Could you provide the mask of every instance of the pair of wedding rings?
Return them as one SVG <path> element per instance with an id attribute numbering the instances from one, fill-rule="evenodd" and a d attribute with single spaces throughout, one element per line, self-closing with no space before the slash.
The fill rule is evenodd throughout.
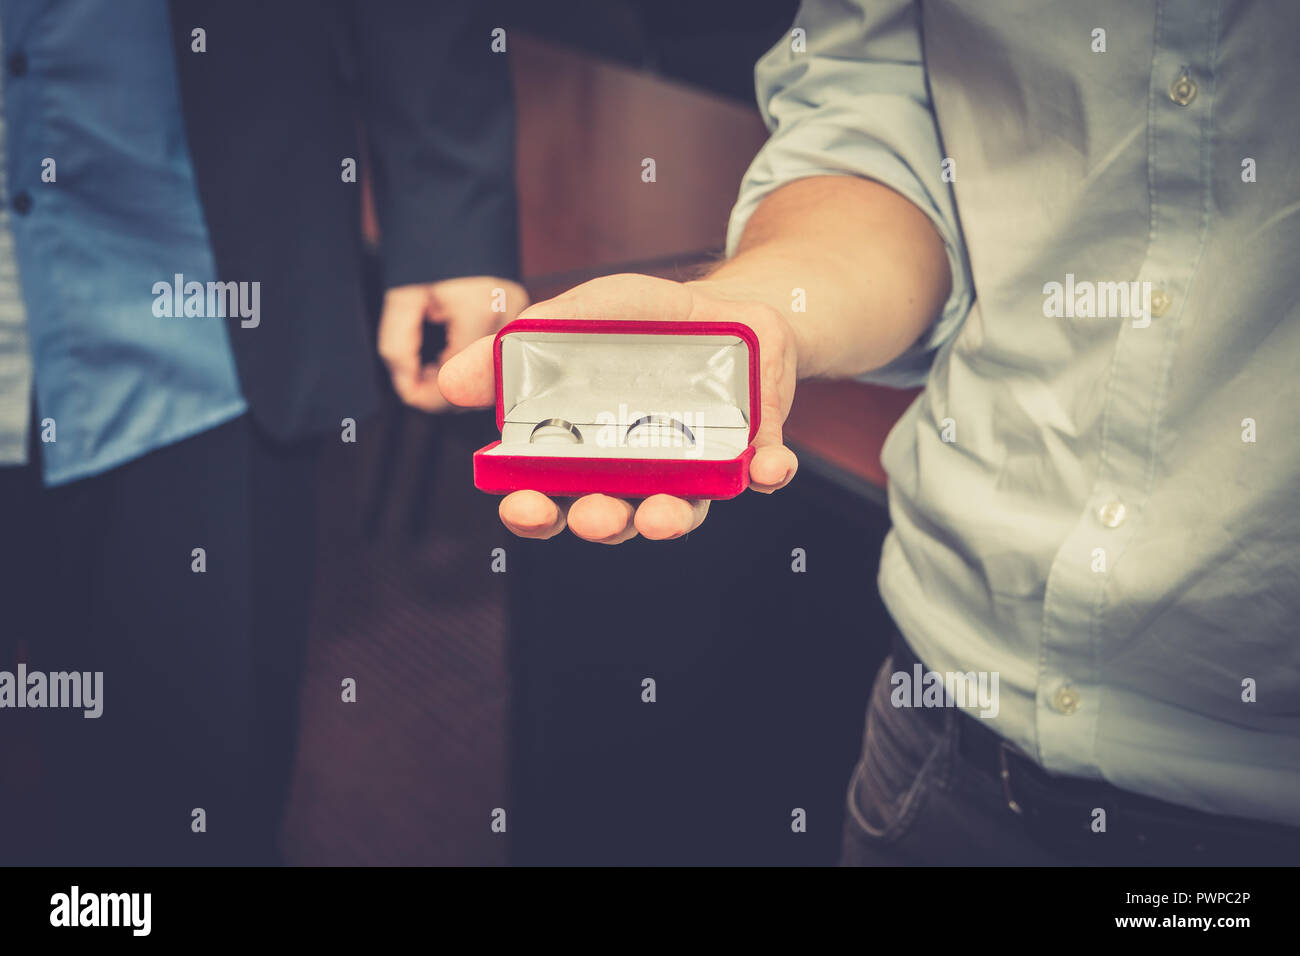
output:
<path id="1" fill-rule="evenodd" d="M 559 438 L 573 444 L 582 444 L 584 440 L 582 433 L 574 424 L 563 418 L 547 418 L 534 426 L 530 435 L 530 443 L 536 441 L 540 435 L 546 439 Z M 624 435 L 625 443 L 636 429 L 652 425 L 669 427 L 679 431 L 693 447 L 696 443 L 696 439 L 691 429 L 679 420 L 665 415 L 650 414 L 640 417 L 628 426 Z"/>

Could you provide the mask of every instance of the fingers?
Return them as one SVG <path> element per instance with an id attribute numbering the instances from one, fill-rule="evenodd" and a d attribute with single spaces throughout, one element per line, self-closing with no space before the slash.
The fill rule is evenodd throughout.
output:
<path id="1" fill-rule="evenodd" d="M 494 335 L 486 335 L 473 342 L 443 364 L 437 378 L 437 384 L 443 396 L 454 405 L 469 407 L 489 406 L 495 403 L 495 376 L 493 352 Z"/>
<path id="2" fill-rule="evenodd" d="M 430 286 L 430 320 L 445 325 L 447 344 L 437 359 L 440 366 L 483 336 L 495 333 L 528 305 L 529 297 L 523 286 L 511 280 L 490 276 L 473 276 L 438 281 Z"/>
<path id="3" fill-rule="evenodd" d="M 378 336 L 378 351 L 394 376 L 412 377 L 418 368 L 423 319 L 427 311 L 428 301 L 427 292 L 423 286 L 403 286 L 390 289 L 385 293 Z"/>
<path id="4" fill-rule="evenodd" d="M 591 494 L 578 499 L 569 509 L 568 522 L 571 531 L 585 540 L 597 543 L 617 544 L 636 536 L 637 530 L 633 522 L 635 510 L 633 505 L 628 501 L 601 494 Z"/>
<path id="5" fill-rule="evenodd" d="M 423 369 L 420 353 L 424 322 L 429 302 L 427 289 L 422 285 L 396 287 L 386 291 L 378 336 L 378 350 L 389 371 L 394 389 L 403 402 L 426 411 L 437 411 L 448 406 L 438 388 L 436 375 Z"/>
<path id="6" fill-rule="evenodd" d="M 785 445 L 772 445 L 758 446 L 750 465 L 750 488 L 761 493 L 771 493 L 782 488 L 790 482 L 797 471 L 798 464 L 796 455 Z"/>
<path id="7" fill-rule="evenodd" d="M 512 533 L 524 538 L 549 539 L 569 527 L 577 537 L 596 543 L 619 544 L 641 534 L 652 540 L 666 540 L 681 537 L 700 526 L 708 513 L 708 500 L 687 500 L 667 495 L 656 495 L 646 499 L 638 508 L 628 501 L 600 494 L 586 495 L 571 503 L 554 500 L 536 491 L 526 490 L 512 493 L 502 500 L 499 509 L 501 520 Z"/>
<path id="8" fill-rule="evenodd" d="M 647 539 L 664 540 L 681 537 L 698 527 L 707 515 L 709 500 L 688 500 L 664 494 L 658 494 L 645 499 L 637 509 L 634 523 L 637 531 Z"/>
<path id="9" fill-rule="evenodd" d="M 565 529 L 568 504 L 557 502 L 536 491 L 524 490 L 515 492 L 505 497 L 499 505 L 499 515 L 504 525 L 513 533 L 519 537 L 545 540 L 558 534 Z"/>
<path id="10" fill-rule="evenodd" d="M 760 423 L 754 437 L 755 454 L 750 464 L 750 488 L 761 493 L 771 493 L 783 487 L 793 479 L 798 467 L 797 456 L 784 444 L 783 423 L 793 398 L 794 383 L 797 376 L 797 360 L 794 353 L 789 332 L 778 323 L 763 322 L 767 335 L 768 353 L 763 356 Z"/>

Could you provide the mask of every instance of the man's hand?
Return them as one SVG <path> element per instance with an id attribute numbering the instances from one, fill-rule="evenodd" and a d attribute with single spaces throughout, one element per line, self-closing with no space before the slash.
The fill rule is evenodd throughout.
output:
<path id="1" fill-rule="evenodd" d="M 791 407 L 797 378 L 854 376 L 883 366 L 905 352 L 938 316 L 953 284 L 944 242 L 927 215 L 903 196 L 872 180 L 833 175 L 812 177 L 783 185 L 765 197 L 749 219 L 735 254 L 702 280 L 683 284 L 639 275 L 617 275 L 594 280 L 524 311 L 529 318 L 671 319 L 683 321 L 738 321 L 753 328 L 760 342 L 762 415 L 749 475 L 751 489 L 769 493 L 787 484 L 797 469 L 795 455 L 783 445 L 782 428 Z M 557 502 L 535 491 L 520 491 L 503 498 L 499 512 L 506 526 L 523 537 L 549 538 L 568 526 L 583 539 L 615 544 L 639 534 L 656 539 L 679 537 L 701 524 L 709 504 L 659 494 L 636 503 L 599 494 Z M 444 366 L 438 383 L 447 399 L 456 405 L 489 406 L 495 399 L 492 339 L 485 336 Z"/>
<path id="2" fill-rule="evenodd" d="M 390 288 L 385 296 L 378 336 L 378 351 L 389 370 L 395 391 L 405 403 L 428 412 L 442 411 L 450 406 L 438 387 L 438 371 L 451 358 L 482 336 L 492 336 L 528 304 L 527 292 L 516 282 L 492 276 L 475 276 Z M 434 365 L 424 366 L 421 359 L 421 348 L 426 320 L 446 326 L 446 345 Z"/>
<path id="3" fill-rule="evenodd" d="M 740 298 L 729 298 L 731 287 L 705 280 L 685 284 L 630 273 L 596 279 L 523 311 L 522 318 L 557 318 L 647 319 L 693 321 L 734 321 L 748 325 L 758 336 L 761 367 L 761 422 L 753 443 L 757 450 L 750 464 L 750 488 L 769 494 L 789 483 L 798 465 L 795 456 L 782 442 L 782 426 L 792 405 L 798 362 L 794 335 L 784 316 L 774 308 Z M 502 521 L 517 536 L 548 539 L 567 527 L 588 541 L 616 544 L 640 534 L 653 540 L 679 537 L 698 527 L 708 512 L 708 501 L 689 500 L 661 494 L 636 502 L 593 493 L 574 500 L 553 500 L 536 491 L 516 491 L 503 499 L 499 508 Z M 487 334 L 444 365 L 437 384 L 448 401 L 456 405 L 485 406 L 496 401 L 491 336 Z"/>

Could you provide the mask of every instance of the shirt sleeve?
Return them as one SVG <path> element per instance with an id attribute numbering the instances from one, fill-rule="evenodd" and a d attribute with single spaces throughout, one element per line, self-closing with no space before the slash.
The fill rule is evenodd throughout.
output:
<path id="1" fill-rule="evenodd" d="M 954 336 L 973 303 L 973 282 L 950 183 L 943 179 L 943 150 L 928 91 L 916 4 L 910 0 L 805 0 L 790 32 L 759 60 L 754 71 L 758 104 L 771 135 L 746 172 L 729 222 L 726 252 L 733 255 L 750 215 L 766 195 L 786 183 L 812 176 L 838 174 L 870 178 L 898 192 L 929 216 L 944 241 L 952 275 L 952 290 L 937 320 L 909 350 L 887 365 L 859 376 L 859 380 L 898 387 L 923 385 L 936 351 Z"/>

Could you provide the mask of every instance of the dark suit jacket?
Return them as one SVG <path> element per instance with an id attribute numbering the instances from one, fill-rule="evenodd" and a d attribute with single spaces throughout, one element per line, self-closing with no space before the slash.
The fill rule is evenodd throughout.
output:
<path id="1" fill-rule="evenodd" d="M 261 282 L 260 325 L 246 329 L 232 316 L 228 328 L 241 383 L 255 420 L 275 438 L 292 439 L 339 427 L 342 418 L 361 419 L 377 400 L 375 347 L 362 310 L 361 182 L 343 182 L 343 160 L 368 158 L 381 232 L 381 255 L 384 287 L 464 275 L 517 273 L 513 122 L 508 56 L 490 50 L 493 23 L 476 0 L 172 0 L 172 29 L 188 138 L 220 280 Z M 205 30 L 206 52 L 193 51 L 195 28 Z"/>

